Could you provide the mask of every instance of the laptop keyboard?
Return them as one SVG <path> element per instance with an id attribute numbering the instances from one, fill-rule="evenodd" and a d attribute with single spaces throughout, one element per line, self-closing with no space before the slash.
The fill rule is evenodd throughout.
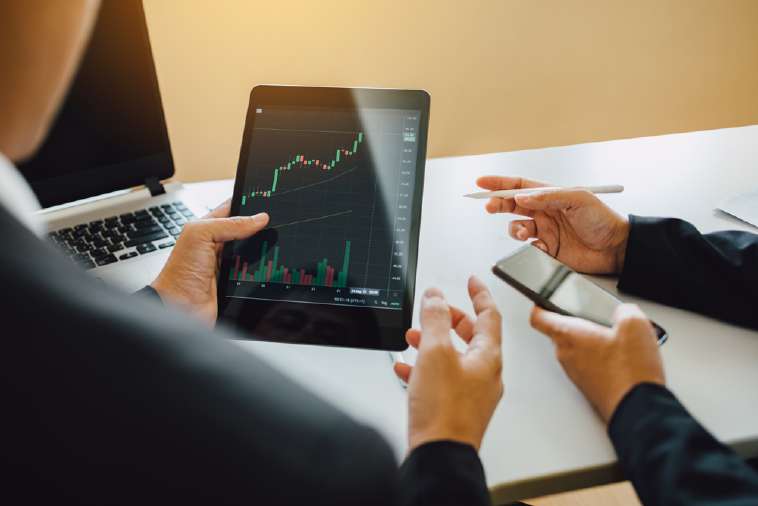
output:
<path id="1" fill-rule="evenodd" d="M 103 266 L 172 247 L 185 224 L 196 217 L 181 201 L 169 203 L 115 216 L 50 232 L 48 236 L 72 261 L 87 269 Z"/>

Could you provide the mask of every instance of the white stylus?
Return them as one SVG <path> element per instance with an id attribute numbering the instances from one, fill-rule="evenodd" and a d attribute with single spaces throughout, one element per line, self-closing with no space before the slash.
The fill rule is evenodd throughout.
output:
<path id="1" fill-rule="evenodd" d="M 552 192 L 559 191 L 582 190 L 590 191 L 595 194 L 614 193 L 618 193 L 623 192 L 624 188 L 622 185 L 605 185 L 601 186 L 588 186 L 566 187 L 541 187 L 506 190 L 489 191 L 477 192 L 464 195 L 466 197 L 476 199 L 484 199 L 496 197 L 499 198 L 512 198 L 517 195 L 528 194 L 538 192 Z"/>

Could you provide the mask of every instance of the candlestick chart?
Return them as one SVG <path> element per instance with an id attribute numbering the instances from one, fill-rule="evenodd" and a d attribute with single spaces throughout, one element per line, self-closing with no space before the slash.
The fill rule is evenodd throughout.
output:
<path id="1" fill-rule="evenodd" d="M 407 255 L 413 190 L 414 166 L 416 156 L 415 137 L 406 134 L 414 118 L 406 113 L 384 114 L 372 121 L 352 116 L 330 116 L 328 122 L 302 121 L 293 127 L 290 115 L 267 111 L 268 117 L 254 129 L 242 192 L 237 202 L 240 215 L 248 215 L 266 211 L 271 219 L 267 229 L 249 239 L 235 242 L 232 260 L 225 277 L 238 296 L 264 299 L 377 306 L 395 310 L 401 307 L 405 259 Z"/>

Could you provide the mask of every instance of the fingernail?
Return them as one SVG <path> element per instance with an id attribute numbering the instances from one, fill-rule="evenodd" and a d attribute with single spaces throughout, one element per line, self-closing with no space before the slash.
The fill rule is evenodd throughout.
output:
<path id="1" fill-rule="evenodd" d="M 423 297 L 428 299 L 431 298 L 440 297 L 441 295 L 439 291 L 433 288 L 429 288 L 424 291 Z"/>
<path id="2" fill-rule="evenodd" d="M 259 223 L 265 221 L 268 217 L 268 216 L 265 212 L 263 213 L 259 213 L 255 215 L 251 216 L 251 218 L 254 222 Z"/>

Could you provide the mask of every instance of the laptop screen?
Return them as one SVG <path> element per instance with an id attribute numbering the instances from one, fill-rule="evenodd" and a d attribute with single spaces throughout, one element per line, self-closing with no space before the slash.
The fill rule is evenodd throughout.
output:
<path id="1" fill-rule="evenodd" d="M 150 177 L 164 179 L 173 176 L 173 165 L 155 69 L 141 0 L 105 0 L 101 5 L 96 24 L 81 64 L 67 97 L 43 145 L 32 158 L 20 164 L 19 168 L 30 184 L 44 207 L 60 204 L 142 184 Z"/>

